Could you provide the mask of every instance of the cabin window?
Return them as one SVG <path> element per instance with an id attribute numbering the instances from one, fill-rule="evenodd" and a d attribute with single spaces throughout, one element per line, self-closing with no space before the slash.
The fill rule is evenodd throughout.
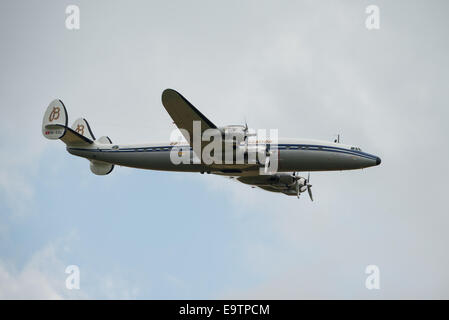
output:
<path id="1" fill-rule="evenodd" d="M 113 147 L 112 145 L 112 149 L 116 150 L 120 147 L 118 145 L 114 145 Z"/>

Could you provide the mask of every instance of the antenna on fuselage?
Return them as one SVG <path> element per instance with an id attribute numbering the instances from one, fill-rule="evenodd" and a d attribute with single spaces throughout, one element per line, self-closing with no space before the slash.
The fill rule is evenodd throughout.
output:
<path id="1" fill-rule="evenodd" d="M 334 143 L 340 143 L 340 134 L 337 134 L 337 137 L 334 141 Z"/>

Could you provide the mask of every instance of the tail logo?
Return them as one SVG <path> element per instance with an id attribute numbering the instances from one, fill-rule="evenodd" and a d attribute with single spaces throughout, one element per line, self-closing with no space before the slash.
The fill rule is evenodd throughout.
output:
<path id="1" fill-rule="evenodd" d="M 60 116 L 60 107 L 53 107 L 53 109 L 49 116 L 49 121 L 51 122 L 55 120 L 58 120 Z"/>
<path id="2" fill-rule="evenodd" d="M 82 124 L 78 124 L 76 129 L 75 131 L 80 134 L 83 135 L 84 135 L 84 125 Z"/>

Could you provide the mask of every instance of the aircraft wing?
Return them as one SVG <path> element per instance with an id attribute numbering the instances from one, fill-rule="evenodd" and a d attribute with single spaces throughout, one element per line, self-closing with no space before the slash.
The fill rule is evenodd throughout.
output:
<path id="1" fill-rule="evenodd" d="M 162 103 L 178 128 L 186 130 L 188 135 L 181 131 L 188 142 L 193 148 L 193 121 L 200 121 L 201 127 L 201 137 L 204 131 L 208 129 L 217 129 L 216 125 L 214 124 L 208 119 L 186 99 L 178 92 L 172 89 L 166 89 L 162 94 Z M 209 142 L 203 142 L 202 147 L 206 144 Z"/>

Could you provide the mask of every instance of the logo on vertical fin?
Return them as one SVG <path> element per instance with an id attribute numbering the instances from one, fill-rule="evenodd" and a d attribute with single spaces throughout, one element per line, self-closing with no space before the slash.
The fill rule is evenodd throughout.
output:
<path id="1" fill-rule="evenodd" d="M 82 135 L 84 135 L 84 125 L 80 124 L 78 124 L 76 129 L 75 130 L 76 132 Z"/>
<path id="2" fill-rule="evenodd" d="M 49 121 L 51 122 L 55 120 L 58 120 L 60 116 L 60 107 L 53 107 L 53 109 L 49 116 Z"/>

